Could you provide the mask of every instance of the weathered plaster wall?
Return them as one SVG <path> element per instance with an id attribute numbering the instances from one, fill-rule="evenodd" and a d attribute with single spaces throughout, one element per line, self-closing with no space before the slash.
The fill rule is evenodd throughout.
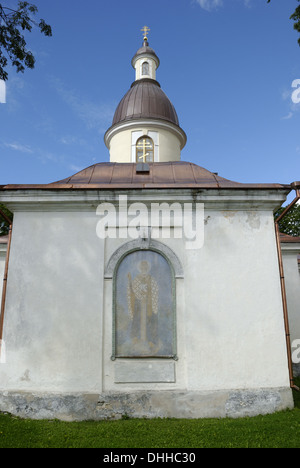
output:
<path id="1" fill-rule="evenodd" d="M 10 258 L 10 269 L 7 293 L 7 305 L 5 313 L 4 338 L 6 345 L 6 364 L 0 367 L 1 387 L 25 389 L 40 391 L 98 391 L 101 386 L 101 354 L 103 283 L 103 243 L 95 234 L 95 217 L 87 213 L 55 213 L 51 212 L 23 213 L 15 214 L 13 239 Z"/>
<path id="2" fill-rule="evenodd" d="M 184 278 L 176 278 L 177 322 L 177 348 L 178 360 L 137 359 L 112 361 L 112 279 L 104 279 L 105 267 L 113 254 L 127 239 L 98 239 L 95 228 L 99 219 L 96 215 L 96 201 L 83 203 L 78 206 L 44 204 L 45 212 L 37 204 L 29 211 L 15 211 L 4 329 L 4 338 L 6 345 L 6 363 L 0 366 L 0 389 L 3 395 L 1 409 L 7 400 L 15 412 L 21 395 L 27 403 L 31 393 L 52 401 L 53 415 L 58 414 L 52 399 L 71 401 L 69 395 L 98 395 L 110 415 L 115 414 L 117 396 L 108 404 L 108 395 L 127 395 L 130 406 L 139 392 L 155 400 L 155 392 L 173 392 L 173 414 L 186 414 L 190 404 L 192 414 L 199 415 L 200 404 L 194 405 L 203 395 L 222 395 L 222 411 L 215 403 L 202 414 L 227 414 L 224 408 L 234 404 L 233 392 L 238 391 L 256 395 L 262 388 L 276 396 L 274 407 L 291 406 L 291 401 L 276 247 L 272 212 L 268 209 L 259 209 L 250 204 L 248 210 L 220 208 L 215 203 L 206 203 L 205 216 L 204 245 L 198 250 L 186 250 L 185 239 L 161 239 L 176 254 L 183 267 Z M 158 405 L 156 414 L 172 415 L 172 411 Z M 249 406 L 256 399 L 240 396 L 240 402 Z M 154 415 L 151 403 L 147 415 Z M 283 399 L 279 396 L 281 389 L 285 395 Z M 259 404 L 251 413 L 258 411 Z M 140 193 L 137 200 L 143 201 Z M 117 200 L 114 194 L 110 201 Z"/>
<path id="3" fill-rule="evenodd" d="M 6 244 L 1 244 L 0 242 L 0 299 L 1 301 L 3 284 L 3 279 L 5 267 L 6 254 L 7 246 Z"/>
<path id="4" fill-rule="evenodd" d="M 178 360 L 175 364 L 176 381 L 168 384 L 155 383 L 153 388 L 186 388 L 193 390 L 270 387 L 280 387 L 288 384 L 286 350 L 277 257 L 272 216 L 261 212 L 225 211 L 221 212 L 205 211 L 206 220 L 204 244 L 200 250 L 186 250 L 184 240 L 178 239 L 163 240 L 177 254 L 183 265 L 184 279 L 177 279 L 177 316 Z M 107 361 L 105 376 L 105 389 L 123 390 L 144 389 L 149 387 L 149 383 L 138 382 L 121 384 L 114 382 L 115 369 L 119 362 Z M 105 349 L 111 348 L 111 337 L 112 283 L 106 280 L 105 325 Z M 109 254 L 113 251 L 113 240 L 108 240 L 107 247 Z M 130 363 L 133 368 L 137 363 L 136 359 Z"/>

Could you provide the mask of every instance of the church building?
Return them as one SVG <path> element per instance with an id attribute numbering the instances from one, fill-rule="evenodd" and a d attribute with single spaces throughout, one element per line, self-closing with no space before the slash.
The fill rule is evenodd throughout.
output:
<path id="1" fill-rule="evenodd" d="M 299 184 L 247 184 L 231 181 L 190 162 L 181 160 L 181 152 L 187 140 L 174 107 L 157 80 L 157 71 L 160 61 L 145 35 L 142 46 L 130 61 L 136 74 L 133 83 L 118 105 L 111 125 L 105 134 L 104 141 L 110 155 L 110 163 L 100 162 L 64 179 L 49 184 L 0 186 L 0 200 L 14 215 L 13 226 L 7 241 L 0 241 L 0 276 L 4 275 L 1 315 L 0 409 L 22 417 L 74 420 L 132 417 L 172 417 L 176 418 L 237 417 L 269 413 L 293 407 L 293 377 L 288 322 L 283 303 L 287 293 L 295 325 L 293 333 L 300 338 L 299 310 L 300 278 L 296 265 L 300 247 L 300 239 L 281 238 L 282 249 L 278 243 L 273 214 L 294 189 L 299 196 Z M 287 292 L 283 288 L 281 271 L 282 253 L 286 252 Z"/>

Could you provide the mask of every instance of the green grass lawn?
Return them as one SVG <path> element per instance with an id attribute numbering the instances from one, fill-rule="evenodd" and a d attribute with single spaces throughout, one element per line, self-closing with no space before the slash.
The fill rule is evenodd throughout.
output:
<path id="1" fill-rule="evenodd" d="M 163 419 L 127 419 L 112 421 L 63 422 L 56 420 L 46 420 L 40 421 L 21 419 L 5 414 L 0 414 L 0 448 L 151 448 L 278 448 L 300 448 L 300 394 L 294 391 L 295 403 L 295 409 L 268 415 L 237 419 L 199 419 L 195 420 Z"/>

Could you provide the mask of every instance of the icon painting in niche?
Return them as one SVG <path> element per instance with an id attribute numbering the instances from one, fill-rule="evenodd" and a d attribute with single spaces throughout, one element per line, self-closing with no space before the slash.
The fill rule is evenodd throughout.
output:
<path id="1" fill-rule="evenodd" d="M 169 264 L 165 258 L 157 252 L 144 250 L 130 253 L 121 262 L 116 273 L 115 306 L 115 357 L 172 357 L 174 353 L 174 297 L 172 272 Z"/>

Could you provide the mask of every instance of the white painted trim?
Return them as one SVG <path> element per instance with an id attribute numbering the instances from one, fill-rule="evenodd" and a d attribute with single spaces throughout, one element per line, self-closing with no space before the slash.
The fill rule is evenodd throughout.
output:
<path id="1" fill-rule="evenodd" d="M 154 146 L 154 162 L 159 162 L 159 132 L 153 131 L 148 131 L 148 136 L 153 140 Z"/>
<path id="2" fill-rule="evenodd" d="M 128 204 L 138 201 L 146 204 L 154 201 L 158 203 L 163 202 L 172 202 L 175 200 L 182 203 L 191 201 L 204 203 L 206 210 L 250 210 L 272 211 L 282 205 L 286 198 L 287 194 L 273 189 L 228 189 L 224 190 L 212 189 L 200 189 L 202 190 L 184 188 L 178 189 L 163 189 L 159 188 L 147 189 L 135 189 L 128 186 L 126 192 L 128 199 Z M 85 190 L 74 187 L 72 190 L 24 190 L 12 190 L 0 193 L 0 201 L 6 205 L 12 212 L 33 211 L 37 212 L 52 211 L 60 212 L 69 211 L 90 211 L 95 212 L 99 203 L 105 202 L 118 203 L 118 196 L 124 193 L 121 188 L 120 190 L 107 187 L 107 189 L 89 189 Z"/>
<path id="3" fill-rule="evenodd" d="M 144 133 L 143 130 L 135 130 L 137 131 L 132 131 L 131 137 L 132 135 L 131 142 L 132 148 L 131 155 L 131 159 L 134 164 L 136 161 L 136 143 L 138 139 L 142 137 Z"/>
<path id="4" fill-rule="evenodd" d="M 153 59 L 144 58 L 146 59 L 142 60 L 141 59 L 140 68 L 140 79 L 146 78 L 155 79 L 155 73 L 153 73 L 153 63 L 154 63 Z M 148 63 L 149 67 L 149 74 L 145 75 L 142 73 L 143 69 L 143 65 L 144 63 Z"/>
<path id="5" fill-rule="evenodd" d="M 132 131 L 131 142 L 132 147 L 131 152 L 131 160 L 134 164 L 136 161 L 136 146 L 137 140 L 143 136 L 144 135 L 148 136 L 153 140 L 154 146 L 154 162 L 159 162 L 159 133 L 155 131 L 141 130 L 135 130 L 137 131 Z"/>
<path id="6" fill-rule="evenodd" d="M 165 244 L 159 241 L 150 238 L 144 241 L 141 237 L 132 241 L 126 242 L 114 251 L 107 263 L 104 271 L 104 275 L 105 279 L 112 279 L 116 267 L 120 259 L 131 251 L 136 250 L 154 250 L 160 253 L 165 255 L 168 259 L 172 266 L 174 272 L 175 278 L 184 278 L 183 266 L 179 258 L 175 252 L 171 248 Z"/>
<path id="7" fill-rule="evenodd" d="M 281 241 L 280 246 L 281 244 L 281 249 L 285 255 L 289 253 L 292 254 L 300 254 L 300 243 L 296 243 L 292 242 L 293 243 L 285 242 Z"/>

